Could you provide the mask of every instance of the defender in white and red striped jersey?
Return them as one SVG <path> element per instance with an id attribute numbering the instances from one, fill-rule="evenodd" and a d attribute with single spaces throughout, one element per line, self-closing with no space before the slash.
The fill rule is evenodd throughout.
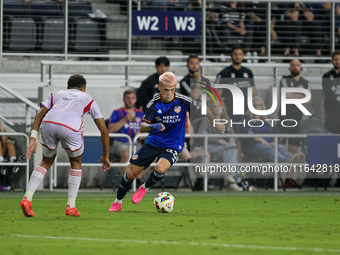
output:
<path id="1" fill-rule="evenodd" d="M 103 155 L 99 161 L 103 163 L 102 168 L 105 171 L 110 168 L 109 153 L 109 135 L 103 117 L 97 104 L 91 96 L 85 93 L 86 85 L 86 79 L 81 75 L 72 75 L 68 81 L 68 86 L 66 90 L 54 92 L 41 103 L 41 108 L 35 118 L 32 129 L 30 142 L 26 155 L 29 160 L 32 153 L 36 151 L 37 144 L 36 139 L 39 128 L 42 122 L 41 137 L 41 141 L 43 153 L 43 159 L 39 165 L 35 168 L 32 174 L 25 194 L 20 204 L 24 214 L 27 217 L 34 217 L 32 206 L 32 199 L 35 191 L 44 177 L 47 171 L 52 165 L 56 156 L 56 150 L 59 142 L 69 156 L 71 167 L 69 174 L 68 185 L 68 200 L 65 214 L 71 216 L 81 216 L 75 205 L 75 201 L 78 193 L 81 180 L 82 170 L 81 171 L 82 155 L 84 151 L 83 140 L 83 118 L 89 113 L 94 120 L 101 134 L 101 138 L 103 150 Z"/>

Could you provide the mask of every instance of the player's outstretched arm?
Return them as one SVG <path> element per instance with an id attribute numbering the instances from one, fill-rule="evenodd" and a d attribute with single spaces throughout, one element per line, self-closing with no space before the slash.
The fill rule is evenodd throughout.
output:
<path id="1" fill-rule="evenodd" d="M 141 133 L 145 132 L 149 132 L 153 130 L 157 130 L 161 132 L 165 130 L 165 126 L 161 123 L 151 124 L 145 123 L 147 122 L 142 122 L 140 126 L 140 131 Z"/>
<path id="2" fill-rule="evenodd" d="M 46 114 L 47 114 L 48 110 L 45 106 L 42 106 L 36 116 L 34 121 L 31 133 L 30 141 L 29 145 L 27 149 L 26 156 L 29 160 L 30 159 L 33 152 L 36 153 L 37 142 L 36 141 L 37 137 L 37 133 L 41 124 L 42 121 Z"/>
<path id="3" fill-rule="evenodd" d="M 98 161 L 103 163 L 101 169 L 104 171 L 106 171 L 110 169 L 111 165 L 109 159 L 109 136 L 108 131 L 103 118 L 99 118 L 101 119 L 96 119 L 95 122 L 98 128 L 101 133 L 101 139 L 103 151 L 103 155 L 100 160 L 101 161 Z"/>

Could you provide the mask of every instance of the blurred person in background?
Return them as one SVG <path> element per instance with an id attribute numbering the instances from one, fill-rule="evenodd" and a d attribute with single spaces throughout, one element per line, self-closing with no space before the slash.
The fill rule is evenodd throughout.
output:
<path id="1" fill-rule="evenodd" d="M 159 76 L 168 71 L 169 71 L 170 61 L 167 57 L 163 56 L 162 57 L 158 57 L 155 61 L 155 65 L 157 72 L 152 74 L 145 79 L 141 84 L 137 91 L 137 97 L 136 108 L 143 110 L 145 113 L 145 110 L 146 106 L 153 97 L 154 94 L 159 92 L 157 86 L 159 82 Z"/>
<path id="2" fill-rule="evenodd" d="M 289 67 L 290 75 L 284 75 L 280 81 L 280 88 L 303 88 L 309 90 L 311 93 L 311 85 L 308 80 L 301 76 L 302 67 L 301 63 L 298 59 L 294 59 L 290 61 Z M 285 119 L 293 119 L 299 122 L 303 119 L 303 114 L 299 108 L 294 104 L 288 104 L 286 107 L 286 114 L 287 115 L 283 116 L 280 110 L 279 116 L 281 121 Z M 288 151 L 293 154 L 297 153 L 301 142 L 301 138 L 288 138 Z M 280 133 L 287 134 L 300 134 L 298 125 L 294 127 L 285 127 L 279 124 Z M 286 99 L 297 99 L 304 98 L 306 94 L 300 93 L 291 92 L 286 94 Z M 311 99 L 308 103 L 307 104 L 311 103 Z"/>
<path id="3" fill-rule="evenodd" d="M 322 77 L 322 86 L 325 98 L 324 99 L 324 108 L 326 116 L 325 125 L 328 131 L 334 134 L 340 134 L 340 117 L 339 119 L 340 113 L 340 51 L 337 50 L 332 53 L 331 57 L 332 57 L 331 63 L 333 64 L 333 69 L 325 73 Z"/>

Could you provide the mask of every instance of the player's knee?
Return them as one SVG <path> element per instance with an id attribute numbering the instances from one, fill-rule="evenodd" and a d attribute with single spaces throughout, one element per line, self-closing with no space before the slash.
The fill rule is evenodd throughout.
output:
<path id="1" fill-rule="evenodd" d="M 136 169 L 136 166 L 132 166 L 130 165 L 127 170 L 127 175 L 128 179 L 133 180 L 137 178 L 140 173 L 143 169 L 142 167 L 137 167 Z"/>
<path id="2" fill-rule="evenodd" d="M 132 171 L 131 170 L 130 168 L 127 172 L 127 175 L 128 179 L 132 180 L 136 179 L 138 175 L 135 175 L 137 174 Z"/>
<path id="3" fill-rule="evenodd" d="M 161 173 L 165 173 L 168 168 L 163 166 L 156 166 L 155 169 L 156 172 Z"/>

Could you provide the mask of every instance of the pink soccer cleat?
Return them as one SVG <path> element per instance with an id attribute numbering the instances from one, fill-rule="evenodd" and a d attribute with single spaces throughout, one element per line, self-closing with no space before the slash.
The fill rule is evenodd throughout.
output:
<path id="1" fill-rule="evenodd" d="M 123 206 L 119 203 L 115 202 L 116 203 L 112 203 L 110 208 L 109 211 L 110 212 L 117 212 L 121 210 L 121 206 Z"/>
<path id="2" fill-rule="evenodd" d="M 132 197 L 132 202 L 136 204 L 138 204 L 143 198 L 147 191 L 147 189 L 144 189 L 142 184 L 137 191 Z"/>

